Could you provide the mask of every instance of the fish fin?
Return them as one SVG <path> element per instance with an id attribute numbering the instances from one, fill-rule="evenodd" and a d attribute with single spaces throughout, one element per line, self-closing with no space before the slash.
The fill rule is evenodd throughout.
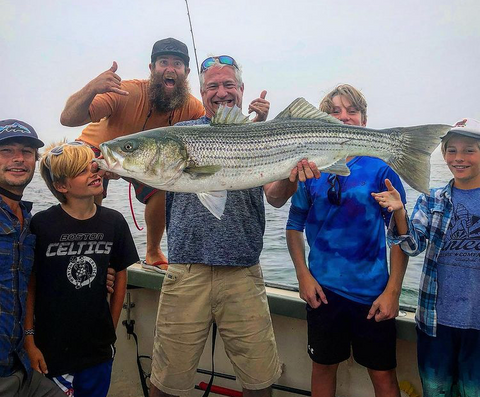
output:
<path id="1" fill-rule="evenodd" d="M 430 167 L 430 155 L 441 142 L 441 137 L 445 135 L 452 127 L 448 125 L 436 124 L 438 125 L 425 125 L 410 127 L 398 128 L 382 130 L 390 133 L 392 137 L 392 142 L 399 141 L 400 149 L 399 154 L 395 155 L 387 161 L 394 171 L 408 184 L 413 188 L 428 195 L 429 193 Z"/>
<path id="2" fill-rule="evenodd" d="M 274 120 L 291 119 L 315 119 L 330 123 L 337 124 L 343 124 L 343 122 L 330 115 L 326 113 L 321 111 L 307 101 L 303 98 L 297 98 L 284 110 L 276 116 Z"/>
<path id="3" fill-rule="evenodd" d="M 320 170 L 321 172 L 337 174 L 339 175 L 346 176 L 350 175 L 350 170 L 346 164 L 346 159 L 340 159 L 333 164 L 325 168 L 321 168 Z"/>
<path id="4" fill-rule="evenodd" d="M 220 220 L 224 212 L 227 196 L 227 190 L 219 191 L 201 193 L 197 193 L 197 196 L 202 204 L 218 219 Z"/>
<path id="5" fill-rule="evenodd" d="M 199 179 L 211 176 L 217 172 L 222 169 L 222 167 L 217 165 L 213 165 L 209 166 L 198 166 L 200 167 L 193 166 L 187 167 L 182 171 L 187 173 L 194 179 Z"/>
<path id="6" fill-rule="evenodd" d="M 211 126 L 219 125 L 232 124 L 243 124 L 251 122 L 248 116 L 245 116 L 240 108 L 236 106 L 230 107 L 224 105 L 220 105 L 211 121 Z"/>

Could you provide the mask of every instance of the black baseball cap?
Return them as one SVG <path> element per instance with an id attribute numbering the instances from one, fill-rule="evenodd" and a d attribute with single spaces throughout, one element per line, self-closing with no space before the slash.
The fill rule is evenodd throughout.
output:
<path id="1" fill-rule="evenodd" d="M 154 63 L 156 59 L 159 55 L 174 55 L 178 56 L 184 60 L 186 66 L 188 67 L 190 59 L 188 53 L 188 49 L 186 45 L 182 42 L 173 38 L 167 38 L 157 41 L 154 45 L 152 51 L 151 58 L 151 62 Z"/>
<path id="2" fill-rule="evenodd" d="M 14 119 L 7 119 L 5 120 L 0 120 L 0 144 L 4 143 L 3 141 L 8 139 L 15 138 L 25 138 L 30 139 L 33 147 L 39 148 L 44 146 L 44 143 L 39 139 L 37 134 L 33 127 L 26 123 L 22 121 Z"/>

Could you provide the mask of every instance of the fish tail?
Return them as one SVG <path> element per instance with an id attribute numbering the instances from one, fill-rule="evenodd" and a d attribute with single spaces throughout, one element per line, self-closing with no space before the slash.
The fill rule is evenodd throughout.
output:
<path id="1" fill-rule="evenodd" d="M 446 134 L 452 127 L 448 125 L 436 124 L 438 125 L 427 125 L 399 128 L 392 129 L 392 133 L 396 135 L 399 146 L 397 153 L 388 163 L 397 174 L 408 184 L 416 190 L 428 194 L 429 192 L 430 170 L 430 157 L 435 148 L 442 142 L 440 138 Z"/>

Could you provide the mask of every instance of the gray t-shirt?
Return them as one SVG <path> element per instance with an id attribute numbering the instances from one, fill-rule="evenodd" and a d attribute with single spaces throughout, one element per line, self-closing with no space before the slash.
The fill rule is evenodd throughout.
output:
<path id="1" fill-rule="evenodd" d="M 470 328 L 480 330 L 480 270 L 480 189 L 463 190 L 452 188 L 453 211 L 451 221 L 445 237 L 444 245 L 438 259 L 438 286 L 437 307 L 438 323 L 447 326 L 466 329 Z"/>
<path id="2" fill-rule="evenodd" d="M 258 264 L 261 251 L 263 247 L 263 236 L 265 229 L 265 213 L 263 197 L 263 187 L 233 191 L 228 191 L 225 211 L 220 221 L 214 217 L 200 202 L 196 194 L 167 192 L 166 199 L 166 220 L 169 263 L 183 264 L 190 263 L 213 265 L 242 266 L 250 266 Z M 178 123 L 175 125 L 186 125 L 207 124 L 211 121 L 205 116 L 200 119 Z"/>

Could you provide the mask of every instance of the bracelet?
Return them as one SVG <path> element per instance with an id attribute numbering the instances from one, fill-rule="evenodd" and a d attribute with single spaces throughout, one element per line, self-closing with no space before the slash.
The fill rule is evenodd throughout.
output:
<path id="1" fill-rule="evenodd" d="M 25 329 L 24 332 L 25 335 L 33 335 L 35 334 L 35 330 L 33 329 Z"/>

